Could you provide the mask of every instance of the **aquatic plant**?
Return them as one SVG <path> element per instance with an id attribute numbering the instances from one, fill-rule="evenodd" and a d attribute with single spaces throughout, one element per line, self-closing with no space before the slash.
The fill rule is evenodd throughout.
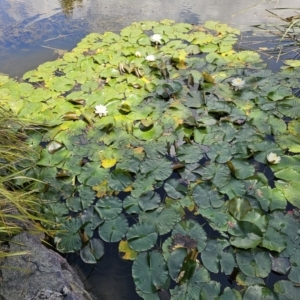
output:
<path id="1" fill-rule="evenodd" d="M 84 262 L 95 263 L 104 255 L 103 242 L 119 242 L 120 256 L 133 260 L 132 273 L 137 292 L 143 299 L 158 299 L 159 290 L 167 290 L 172 279 L 171 299 L 288 299 L 296 299 L 299 277 L 299 214 L 300 202 L 299 135 L 300 99 L 293 95 L 292 88 L 299 88 L 299 67 L 289 60 L 279 73 L 268 71 L 257 53 L 249 51 L 235 52 L 234 47 L 240 32 L 224 24 L 210 21 L 201 26 L 164 20 L 160 22 L 146 22 L 134 23 L 119 33 L 89 34 L 70 53 L 66 53 L 61 59 L 43 64 L 23 76 L 24 83 L 1 76 L 0 97 L 3 105 L 9 107 L 19 118 L 34 121 L 47 130 L 28 132 L 28 143 L 40 152 L 40 158 L 28 174 L 39 180 L 33 186 L 47 202 L 43 210 L 62 229 L 55 237 L 57 249 L 65 253 L 79 251 Z M 210 279 L 211 274 L 221 272 L 237 283 L 235 288 L 226 287 L 222 289 L 220 283 Z M 272 271 L 286 276 L 272 287 L 267 286 L 267 279 Z M 233 85 L 238 77 L 242 88 Z"/>

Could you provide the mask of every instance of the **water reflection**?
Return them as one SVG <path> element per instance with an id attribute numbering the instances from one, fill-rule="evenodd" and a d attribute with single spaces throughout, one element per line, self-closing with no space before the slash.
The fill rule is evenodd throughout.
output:
<path id="1" fill-rule="evenodd" d="M 27 71 L 36 67 L 44 61 L 56 59 L 55 52 L 41 46 L 45 46 L 58 49 L 69 50 L 73 48 L 81 38 L 89 32 L 117 31 L 135 21 L 151 20 L 172 19 L 178 22 L 185 22 L 197 24 L 210 20 L 217 20 L 245 30 L 249 29 L 250 25 L 262 23 L 268 21 L 276 23 L 276 19 L 270 19 L 271 14 L 265 12 L 266 8 L 270 9 L 278 7 L 296 7 L 299 0 L 281 0 L 253 0 L 250 5 L 248 0 L 241 0 L 237 1 L 231 0 L 189 0 L 177 0 L 175 5 L 173 0 L 109 0 L 50 0 L 20 0 L 16 1 L 0 0 L 1 5 L 0 12 L 0 72 L 15 76 L 20 76 Z"/>
<path id="2" fill-rule="evenodd" d="M 72 14 L 72 13 L 75 7 L 82 7 L 83 0 L 59 0 L 60 6 L 61 4 L 62 12 L 67 16 L 73 15 Z"/>

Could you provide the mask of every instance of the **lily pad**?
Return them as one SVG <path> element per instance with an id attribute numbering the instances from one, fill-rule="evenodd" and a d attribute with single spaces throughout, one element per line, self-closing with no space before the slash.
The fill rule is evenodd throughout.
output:
<path id="1" fill-rule="evenodd" d="M 111 197 L 106 197 L 99 199 L 94 207 L 96 212 L 98 213 L 101 219 L 113 219 L 119 215 L 121 213 L 122 209 L 122 201 L 116 197 L 115 197 L 109 196 Z"/>
<path id="2" fill-rule="evenodd" d="M 233 225 L 228 228 L 228 232 L 233 236 L 230 239 L 230 243 L 234 246 L 240 248 L 246 249 L 255 248 L 262 240 L 262 233 L 260 229 L 254 224 L 251 223 L 247 221 L 238 221 L 231 224 Z"/>
<path id="3" fill-rule="evenodd" d="M 246 275 L 252 277 L 259 277 L 264 278 L 268 276 L 271 270 L 271 260 L 269 256 L 268 252 L 265 251 L 257 248 L 258 249 L 252 249 L 248 251 L 243 250 L 239 250 L 237 253 L 236 257 L 238 265 L 242 272 Z"/>
<path id="4" fill-rule="evenodd" d="M 107 242 L 117 242 L 121 240 L 125 235 L 128 229 L 128 222 L 125 216 L 121 214 L 122 215 L 120 215 L 113 219 L 105 220 L 105 222 L 100 225 L 98 229 L 99 234 L 102 239 Z"/>
<path id="5" fill-rule="evenodd" d="M 168 279 L 168 273 L 166 263 L 165 263 L 161 254 L 153 251 L 148 253 L 149 252 L 140 253 L 135 260 L 133 264 L 132 271 L 132 275 L 137 288 L 145 293 L 152 293 L 163 288 L 163 287 Z"/>
<path id="6" fill-rule="evenodd" d="M 149 249 L 153 247 L 157 239 L 158 234 L 157 234 L 154 226 L 150 224 L 144 223 L 142 224 L 136 224 L 129 228 L 126 237 L 128 241 L 129 245 L 129 247 L 136 251 L 144 251 Z"/>
<path id="7" fill-rule="evenodd" d="M 209 240 L 203 252 L 201 252 L 201 259 L 205 267 L 210 271 L 214 273 L 224 272 L 227 275 L 231 274 L 235 265 L 235 260 L 233 254 L 223 250 L 231 245 L 225 240 L 218 239 L 216 240 Z"/>
<path id="8" fill-rule="evenodd" d="M 81 249 L 80 252 L 80 256 L 82 260 L 86 263 L 91 264 L 95 264 L 104 254 L 104 247 L 102 242 L 98 239 L 91 239 L 86 246 Z"/>

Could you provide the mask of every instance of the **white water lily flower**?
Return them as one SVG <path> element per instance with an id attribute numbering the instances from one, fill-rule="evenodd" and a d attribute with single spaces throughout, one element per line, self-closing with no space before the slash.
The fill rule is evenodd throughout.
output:
<path id="1" fill-rule="evenodd" d="M 100 115 L 99 116 L 99 117 L 106 116 L 108 112 L 107 113 L 107 109 L 106 106 L 102 105 L 97 105 L 95 108 L 95 113 Z"/>
<path id="2" fill-rule="evenodd" d="M 237 90 L 243 87 L 245 83 L 245 81 L 240 78 L 234 78 L 231 83 L 232 85 L 235 89 L 236 90 Z"/>
<path id="3" fill-rule="evenodd" d="M 281 158 L 278 156 L 276 155 L 278 154 L 272 152 L 267 155 L 267 160 L 272 164 L 278 164 L 280 162 Z"/>
<path id="4" fill-rule="evenodd" d="M 157 43 L 155 44 L 159 43 L 162 43 L 161 38 L 162 40 L 162 36 L 159 34 L 153 34 L 150 38 L 151 41 Z"/>
<path id="5" fill-rule="evenodd" d="M 140 51 L 136 51 L 135 54 L 136 57 L 141 57 L 142 56 Z"/>
<path id="6" fill-rule="evenodd" d="M 156 59 L 157 58 L 153 55 L 149 55 L 144 58 L 148 61 L 155 61 Z"/>

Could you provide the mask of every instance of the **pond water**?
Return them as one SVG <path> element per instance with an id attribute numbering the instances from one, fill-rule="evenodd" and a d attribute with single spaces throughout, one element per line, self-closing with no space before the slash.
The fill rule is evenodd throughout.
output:
<path id="1" fill-rule="evenodd" d="M 71 50 L 82 37 L 91 32 L 117 31 L 135 21 L 150 20 L 172 19 L 176 21 L 198 24 L 208 20 L 215 20 L 227 23 L 244 31 L 250 30 L 252 25 L 277 21 L 266 9 L 272 9 L 280 7 L 296 7 L 299 0 L 258 0 L 254 1 L 242 0 L 196 0 L 198 1 L 177 0 L 175 6 L 172 0 L 147 0 L 143 1 L 135 0 L 113 0 L 109 1 L 99 0 L 42 0 L 38 1 L 30 0 L 0 0 L 0 72 L 19 77 L 27 71 L 36 67 L 42 62 L 55 59 L 62 50 Z"/>
<path id="2" fill-rule="evenodd" d="M 265 10 L 280 7 L 296 7 L 299 0 L 261 0 L 257 1 L 239 0 L 196 0 L 198 1 L 177 0 L 175 6 L 172 0 L 154 0 L 150 1 L 126 0 L 113 0 L 109 1 L 97 0 L 42 0 L 38 1 L 30 0 L 13 1 L 5 0 L 0 0 L 1 7 L 0 12 L 0 73 L 5 73 L 14 76 L 20 76 L 27 71 L 36 67 L 43 62 L 56 59 L 65 50 L 70 50 L 89 32 L 117 31 L 135 21 L 150 20 L 172 19 L 178 22 L 184 22 L 196 24 L 209 20 L 217 20 L 229 24 L 234 27 L 240 28 L 243 32 L 248 32 L 252 25 L 277 21 Z M 84 265 L 79 256 L 73 255 L 68 256 L 69 261 L 75 266 L 85 282 L 86 286 L 97 298 L 102 300 L 121 299 L 141 299 L 135 292 L 131 274 L 131 262 L 123 261 L 118 255 L 118 243 L 105 244 L 105 257 L 96 265 Z M 170 299 L 163 290 L 160 295 L 161 299 Z M 225 285 L 230 285 L 225 277 L 218 279 Z"/>

